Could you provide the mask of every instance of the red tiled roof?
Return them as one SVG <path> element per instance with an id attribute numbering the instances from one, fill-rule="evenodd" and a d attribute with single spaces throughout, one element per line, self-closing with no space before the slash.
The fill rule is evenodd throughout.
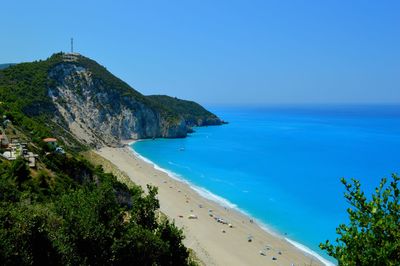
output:
<path id="1" fill-rule="evenodd" d="M 43 141 L 48 143 L 49 142 L 57 142 L 57 139 L 55 138 L 47 138 L 43 139 Z"/>

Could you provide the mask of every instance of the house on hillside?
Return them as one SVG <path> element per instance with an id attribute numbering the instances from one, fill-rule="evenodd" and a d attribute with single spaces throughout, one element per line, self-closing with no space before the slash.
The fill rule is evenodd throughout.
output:
<path id="1" fill-rule="evenodd" d="M 8 125 L 11 124 L 11 120 L 7 119 L 6 118 L 3 122 L 3 127 L 6 128 L 7 128 Z"/>
<path id="2" fill-rule="evenodd" d="M 9 142 L 7 136 L 4 134 L 0 134 L 0 147 L 7 148 L 9 144 Z"/>
<path id="3" fill-rule="evenodd" d="M 57 139 L 55 138 L 47 138 L 43 139 L 44 140 L 42 141 L 46 143 L 55 149 L 54 152 L 60 154 L 65 154 L 65 152 L 63 148 L 58 146 Z"/>
<path id="4" fill-rule="evenodd" d="M 47 138 L 43 139 L 43 141 L 44 142 L 55 148 L 57 147 L 57 139 L 55 138 Z"/>

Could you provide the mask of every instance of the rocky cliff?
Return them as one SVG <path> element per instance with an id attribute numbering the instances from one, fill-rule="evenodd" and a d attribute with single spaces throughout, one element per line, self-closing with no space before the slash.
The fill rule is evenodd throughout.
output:
<path id="1" fill-rule="evenodd" d="M 121 140 L 151 138 L 176 138 L 185 137 L 193 126 L 216 125 L 223 123 L 220 119 L 196 103 L 166 96 L 144 96 L 124 82 L 113 75 L 104 67 L 92 60 L 79 54 L 71 54 L 57 53 L 46 60 L 19 64 L 0 70 L 0 112 L 12 118 L 14 122 L 24 127 L 34 137 L 39 138 L 51 134 L 56 135 L 64 142 L 76 147 L 80 144 L 93 146 L 114 145 L 120 144 Z"/>
<path id="2" fill-rule="evenodd" d="M 183 104 L 194 103 L 172 98 L 167 102 L 159 99 L 146 97 L 133 89 L 110 73 L 106 69 L 95 62 L 82 56 L 69 54 L 62 55 L 63 59 L 49 69 L 48 76 L 51 81 L 47 91 L 56 109 L 57 118 L 63 120 L 71 132 L 83 143 L 97 146 L 115 144 L 122 140 L 131 139 L 156 138 L 160 137 L 167 138 L 176 138 L 185 137 L 191 130 L 191 126 L 210 124 L 221 124 L 221 120 L 198 105 L 202 112 L 198 113 L 195 121 L 191 118 L 197 111 Z M 173 108 L 178 102 L 186 108 L 177 109 Z M 209 121 L 209 123 L 202 122 Z"/>
<path id="3" fill-rule="evenodd" d="M 154 137 L 182 137 L 186 136 L 186 125 L 184 119 L 179 119 L 173 122 L 167 122 L 160 112 L 129 95 L 123 95 L 118 91 L 105 85 L 102 81 L 93 77 L 93 73 L 90 70 L 78 65 L 61 63 L 49 71 L 49 76 L 56 81 L 56 86 L 48 90 L 49 95 L 53 101 L 59 113 L 67 123 L 70 130 L 77 138 L 89 144 L 96 144 L 99 140 L 106 144 L 111 144 L 123 139 L 136 139 Z"/>

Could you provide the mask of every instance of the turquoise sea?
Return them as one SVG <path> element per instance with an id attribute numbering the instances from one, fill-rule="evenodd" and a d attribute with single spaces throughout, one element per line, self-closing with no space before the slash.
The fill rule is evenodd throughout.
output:
<path id="1" fill-rule="evenodd" d="M 341 177 L 359 179 L 366 191 L 371 193 L 382 177 L 390 177 L 391 173 L 399 172 L 400 160 L 398 154 L 400 147 L 400 106 L 379 106 L 295 106 L 273 107 L 214 107 L 209 109 L 230 124 L 219 126 L 195 128 L 196 132 L 185 139 L 161 139 L 136 142 L 132 147 L 135 151 L 158 166 L 171 172 L 175 177 L 185 180 L 199 189 L 203 195 L 218 201 L 222 204 L 237 208 L 250 215 L 272 230 L 334 262 L 335 261 L 319 250 L 318 245 L 328 239 L 334 240 L 336 225 L 347 221 L 346 210 L 348 206 L 343 197 L 344 189 L 340 181 Z"/>

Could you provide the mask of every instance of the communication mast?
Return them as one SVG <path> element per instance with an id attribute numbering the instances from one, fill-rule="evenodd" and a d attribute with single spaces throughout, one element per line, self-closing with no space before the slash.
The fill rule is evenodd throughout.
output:
<path id="1" fill-rule="evenodd" d="M 71 38 L 71 53 L 73 53 L 73 38 Z"/>

